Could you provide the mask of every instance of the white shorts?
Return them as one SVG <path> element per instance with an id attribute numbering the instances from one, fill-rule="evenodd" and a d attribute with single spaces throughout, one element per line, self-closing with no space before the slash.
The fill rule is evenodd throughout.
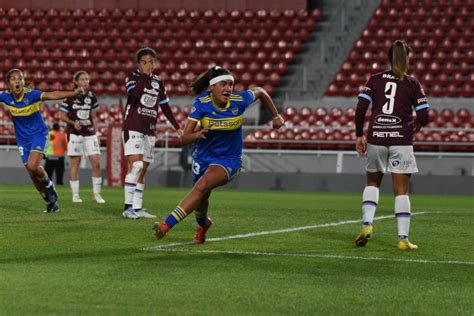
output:
<path id="1" fill-rule="evenodd" d="M 153 163 L 154 159 L 154 149 L 156 140 L 155 136 L 146 135 L 139 132 L 133 131 L 123 131 L 122 135 L 124 147 L 124 156 L 135 155 L 143 155 L 143 161 Z"/>
<path id="2" fill-rule="evenodd" d="M 68 141 L 67 156 L 80 156 L 84 155 L 88 156 L 95 155 L 100 155 L 100 147 L 97 135 L 88 136 L 84 136 L 72 134 L 68 134 Z"/>
<path id="3" fill-rule="evenodd" d="M 367 144 L 367 155 L 366 172 L 380 172 L 384 173 L 388 171 L 392 173 L 409 174 L 418 172 L 418 170 L 413 150 L 413 146 L 409 145 L 401 146 L 382 146 L 370 144 Z"/>

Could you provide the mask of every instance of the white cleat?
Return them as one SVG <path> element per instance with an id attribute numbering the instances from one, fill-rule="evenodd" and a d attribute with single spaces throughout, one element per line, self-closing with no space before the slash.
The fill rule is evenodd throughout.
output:
<path id="1" fill-rule="evenodd" d="M 143 209 L 143 208 L 139 210 L 134 210 L 135 214 L 136 214 L 140 217 L 138 218 L 156 218 L 156 216 L 148 213 L 148 212 L 144 211 L 147 209 Z"/>
<path id="2" fill-rule="evenodd" d="M 79 195 L 80 194 L 74 194 L 72 198 L 72 202 L 75 203 L 81 203 L 83 202 Z"/>
<path id="3" fill-rule="evenodd" d="M 133 209 L 133 208 L 130 207 L 126 209 L 122 214 L 125 219 L 136 219 L 140 218 L 135 212 Z"/>
<path id="4" fill-rule="evenodd" d="M 105 203 L 105 201 L 101 196 L 99 193 L 94 193 L 93 198 L 93 199 L 96 203 L 101 204 Z"/>

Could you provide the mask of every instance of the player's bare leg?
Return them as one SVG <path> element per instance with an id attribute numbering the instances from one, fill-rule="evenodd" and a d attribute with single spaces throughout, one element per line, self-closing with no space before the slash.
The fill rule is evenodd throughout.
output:
<path id="1" fill-rule="evenodd" d="M 153 227 L 155 231 L 155 235 L 156 239 L 162 239 L 169 229 L 183 219 L 194 210 L 198 208 L 204 201 L 206 201 L 212 190 L 227 183 L 229 179 L 226 171 L 220 166 L 211 165 L 199 181 L 194 186 L 190 193 L 185 198 L 181 200 L 178 206 L 171 213 L 168 218 L 174 221 L 173 225 L 162 222 L 163 223 L 155 223 Z"/>

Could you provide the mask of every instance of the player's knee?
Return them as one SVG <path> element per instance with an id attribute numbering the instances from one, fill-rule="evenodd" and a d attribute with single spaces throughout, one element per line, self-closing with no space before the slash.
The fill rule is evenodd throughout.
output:
<path id="1" fill-rule="evenodd" d="M 207 179 L 203 178 L 199 181 L 198 181 L 194 187 L 194 189 L 198 191 L 201 194 L 205 196 L 209 194 L 212 189 L 212 187 L 210 183 Z"/>
<path id="2" fill-rule="evenodd" d="M 39 170 L 40 165 L 39 167 L 39 165 L 32 162 L 28 162 L 26 165 L 26 169 L 31 173 L 33 173 L 33 174 L 38 172 Z"/>
<path id="3" fill-rule="evenodd" d="M 143 161 L 136 161 L 132 163 L 132 167 L 129 173 L 128 173 L 126 177 L 126 181 L 129 182 L 136 183 L 139 178 L 140 175 L 143 168 Z"/>

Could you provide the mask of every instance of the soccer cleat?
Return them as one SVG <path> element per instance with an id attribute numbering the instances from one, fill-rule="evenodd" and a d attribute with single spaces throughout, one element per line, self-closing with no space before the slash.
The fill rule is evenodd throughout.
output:
<path id="1" fill-rule="evenodd" d="M 135 212 L 132 207 L 130 207 L 126 209 L 122 214 L 125 219 L 136 219 L 140 217 L 135 213 Z"/>
<path id="2" fill-rule="evenodd" d="M 72 198 L 72 202 L 75 203 L 81 203 L 83 202 L 79 195 L 80 194 L 74 194 Z"/>
<path id="3" fill-rule="evenodd" d="M 59 209 L 59 207 L 57 203 L 49 203 L 48 205 L 47 203 L 47 209 L 43 211 L 45 212 L 43 213 L 54 213 L 58 211 Z"/>
<path id="4" fill-rule="evenodd" d="M 96 203 L 101 204 L 105 203 L 105 201 L 101 196 L 99 193 L 94 193 L 93 195 L 93 199 Z"/>
<path id="5" fill-rule="evenodd" d="M 356 245 L 360 247 L 361 247 L 365 246 L 370 238 L 372 237 L 373 233 L 373 227 L 370 223 L 369 225 L 364 226 L 361 230 L 355 241 Z"/>
<path id="6" fill-rule="evenodd" d="M 165 223 L 156 222 L 153 224 L 153 228 L 155 232 L 154 235 L 157 240 L 159 240 L 163 238 L 170 229 L 168 225 Z"/>
<path id="7" fill-rule="evenodd" d="M 49 203 L 56 203 L 58 199 L 58 195 L 55 189 L 55 188 L 54 184 L 51 184 L 50 187 L 46 188 L 46 189 L 45 193 Z"/>
<path id="8" fill-rule="evenodd" d="M 418 249 L 418 246 L 414 244 L 413 244 L 407 240 L 399 240 L 398 244 L 398 248 L 401 250 L 414 250 Z"/>
<path id="9" fill-rule="evenodd" d="M 194 238 L 193 241 L 196 244 L 201 244 L 205 242 L 206 238 L 206 233 L 213 223 L 211 219 L 208 217 L 206 221 L 206 222 L 205 226 L 198 226 L 197 230 L 196 228 L 196 233 Z"/>
<path id="10" fill-rule="evenodd" d="M 134 211 L 139 217 L 140 218 L 156 218 L 156 216 L 148 213 L 145 208 L 140 208 L 142 209 L 135 209 Z"/>

